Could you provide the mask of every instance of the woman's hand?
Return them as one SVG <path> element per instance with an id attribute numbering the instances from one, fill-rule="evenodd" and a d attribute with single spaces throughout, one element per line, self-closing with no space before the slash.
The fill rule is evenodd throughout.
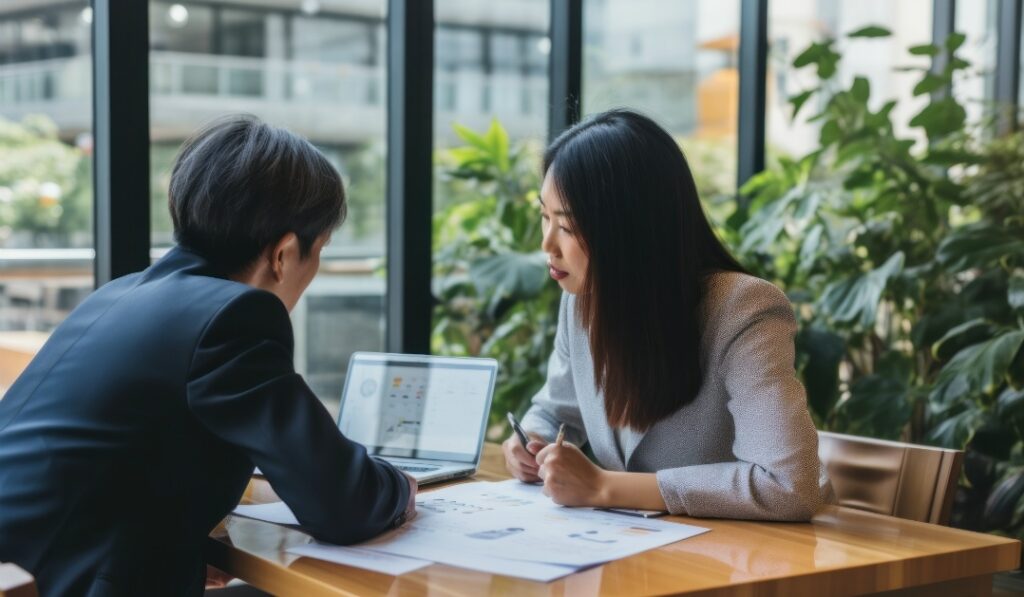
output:
<path id="1" fill-rule="evenodd" d="M 538 465 L 534 456 L 543 449 L 547 444 L 543 439 L 534 434 L 528 434 L 531 440 L 527 447 L 529 451 L 523 447 L 516 434 L 514 433 L 501 445 L 505 458 L 506 468 L 511 475 L 523 482 L 534 483 L 542 481 L 538 475 Z"/>
<path id="2" fill-rule="evenodd" d="M 537 453 L 538 475 L 544 482 L 543 494 L 550 496 L 556 504 L 568 506 L 606 506 L 606 481 L 607 473 L 588 459 L 577 447 L 564 441 L 561 445 L 549 444 Z"/>

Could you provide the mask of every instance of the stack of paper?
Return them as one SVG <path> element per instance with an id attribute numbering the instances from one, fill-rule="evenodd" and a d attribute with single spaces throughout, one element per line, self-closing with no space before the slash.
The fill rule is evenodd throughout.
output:
<path id="1" fill-rule="evenodd" d="M 482 571 L 548 582 L 586 567 L 626 557 L 703 533 L 709 529 L 659 520 L 643 519 L 585 508 L 568 508 L 557 505 L 541 493 L 541 487 L 512 480 L 498 483 L 481 482 L 457 485 L 420 495 L 417 500 L 418 517 L 402 527 L 352 548 L 316 544 L 289 549 L 295 553 L 398 575 L 416 569 L 413 565 L 434 562 Z M 295 517 L 282 514 L 283 502 L 258 506 L 240 506 L 235 513 L 283 524 L 297 524 Z M 369 553 L 379 554 L 380 558 L 373 558 Z"/>

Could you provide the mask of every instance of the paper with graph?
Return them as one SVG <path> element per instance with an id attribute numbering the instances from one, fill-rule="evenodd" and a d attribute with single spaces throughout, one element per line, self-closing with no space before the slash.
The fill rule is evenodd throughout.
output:
<path id="1" fill-rule="evenodd" d="M 541 487 L 512 480 L 498 483 L 477 482 L 457 485 L 423 494 L 417 498 L 418 517 L 404 527 L 362 544 L 360 547 L 408 557 L 439 561 L 438 554 L 443 552 L 445 563 L 457 565 L 458 553 L 509 560 L 572 567 L 583 567 L 626 557 L 703 533 L 709 529 L 659 520 L 644 519 L 584 508 L 566 508 L 557 505 L 541 493 Z"/>

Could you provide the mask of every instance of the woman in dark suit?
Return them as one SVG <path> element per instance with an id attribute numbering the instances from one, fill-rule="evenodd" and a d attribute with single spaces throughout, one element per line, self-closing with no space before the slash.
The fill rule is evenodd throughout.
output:
<path id="1" fill-rule="evenodd" d="M 688 165 L 673 138 L 650 119 L 626 110 L 612 110 L 578 124 L 555 140 L 545 154 L 540 209 L 551 275 L 564 290 L 554 348 L 547 371 L 547 382 L 535 397 L 522 425 L 535 436 L 526 450 L 513 435 L 503 445 L 509 471 L 524 482 L 544 481 L 544 491 L 560 504 L 655 509 L 694 516 L 792 520 L 808 520 L 832 492 L 817 456 L 817 438 L 794 367 L 795 317 L 786 296 L 771 284 L 747 274 L 717 238 L 704 215 Z M 550 445 L 563 423 L 571 443 Z M 598 463 L 591 463 L 577 447 L 588 441 Z"/>
<path id="2" fill-rule="evenodd" d="M 203 542 L 216 524 L 237 504 L 256 464 L 311 534 L 334 543 L 355 543 L 400 524 L 414 512 L 415 482 L 342 436 L 334 421 L 293 367 L 293 339 L 289 313 L 318 270 L 320 251 L 345 215 L 344 193 L 338 173 L 308 141 L 249 117 L 233 117 L 216 122 L 183 145 L 170 178 L 169 201 L 178 246 L 145 271 L 112 281 L 89 296 L 60 326 L 0 402 L 0 561 L 12 561 L 33 574 L 43 595 L 200 595 L 204 588 Z"/>

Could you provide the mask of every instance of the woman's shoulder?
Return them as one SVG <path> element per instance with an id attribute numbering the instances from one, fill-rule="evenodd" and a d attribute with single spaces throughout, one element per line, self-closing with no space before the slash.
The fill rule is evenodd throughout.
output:
<path id="1" fill-rule="evenodd" d="M 719 271 L 706 275 L 703 302 L 706 309 L 715 310 L 723 308 L 732 313 L 738 310 L 745 311 L 750 308 L 775 306 L 780 304 L 791 305 L 784 292 L 772 283 L 766 280 L 745 273 L 732 271 Z"/>
<path id="2" fill-rule="evenodd" d="M 792 304 L 783 291 L 769 281 L 748 274 L 737 272 L 717 272 L 707 277 L 701 311 L 701 323 L 706 333 L 714 337 L 726 338 L 736 335 L 756 321 L 773 320 L 787 321 L 787 325 L 795 324 L 795 315 Z"/>

